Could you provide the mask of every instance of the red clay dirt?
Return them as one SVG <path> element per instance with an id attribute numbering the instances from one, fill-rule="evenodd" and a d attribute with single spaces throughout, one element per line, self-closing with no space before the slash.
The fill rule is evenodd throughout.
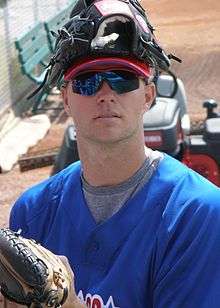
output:
<path id="1" fill-rule="evenodd" d="M 185 85 L 188 99 L 188 108 L 192 122 L 203 119 L 205 115 L 202 106 L 202 101 L 208 98 L 213 98 L 220 102 L 220 93 L 219 89 L 220 81 L 220 37 L 219 33 L 220 25 L 220 0 L 185 0 L 181 1 L 171 0 L 149 0 L 141 2 L 147 10 L 150 20 L 156 29 L 155 34 L 161 42 L 168 53 L 172 53 L 184 60 L 182 64 L 174 63 L 173 70 L 183 81 Z M 49 176 L 51 167 L 47 167 L 31 170 L 21 174 L 17 165 L 13 170 L 6 174 L 0 175 L 0 227 L 7 226 L 8 217 L 11 205 L 21 193 L 28 187 Z M 31 151 L 45 150 L 58 147 L 61 142 L 66 122 L 65 114 L 61 114 L 58 121 L 55 121 L 48 135 L 35 147 Z"/>

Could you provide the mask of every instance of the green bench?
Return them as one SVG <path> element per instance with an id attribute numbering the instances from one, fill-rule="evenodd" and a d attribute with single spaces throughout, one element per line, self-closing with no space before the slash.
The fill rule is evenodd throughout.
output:
<path id="1" fill-rule="evenodd" d="M 57 32 L 57 30 L 61 28 L 67 21 L 69 17 L 71 10 L 75 1 L 72 1 L 71 4 L 70 4 L 60 12 L 45 22 L 44 23 L 45 28 L 47 35 L 49 46 L 52 53 L 54 50 L 56 38 L 52 35 L 51 31 Z"/>
<path id="2" fill-rule="evenodd" d="M 26 33 L 20 37 L 15 41 L 15 46 L 18 51 L 18 57 L 21 68 L 22 73 L 35 83 L 38 87 L 43 81 L 45 76 L 45 69 L 47 62 L 46 62 L 51 52 L 48 44 L 47 35 L 45 31 L 44 25 L 43 23 L 39 23 L 31 29 Z M 40 92 L 35 98 L 34 96 L 34 100 L 32 111 L 36 112 L 41 102 L 45 100 L 49 92 L 49 89 L 44 89 L 46 90 Z"/>
<path id="3" fill-rule="evenodd" d="M 15 46 L 18 52 L 18 58 L 21 68 L 22 73 L 32 80 L 37 87 L 43 82 L 45 75 L 46 70 L 45 69 L 49 59 L 52 51 L 54 50 L 55 40 L 50 31 L 52 30 L 57 32 L 57 29 L 62 27 L 65 23 L 69 17 L 73 5 L 76 0 L 72 0 L 71 3 L 60 12 L 44 23 L 40 22 L 37 24 L 27 32 L 15 40 Z M 50 91 L 49 87 L 43 87 L 45 88 L 38 93 L 32 99 L 33 103 L 32 112 L 35 113 L 39 110 L 44 110 L 47 108 L 42 108 L 42 105 L 45 101 Z"/>

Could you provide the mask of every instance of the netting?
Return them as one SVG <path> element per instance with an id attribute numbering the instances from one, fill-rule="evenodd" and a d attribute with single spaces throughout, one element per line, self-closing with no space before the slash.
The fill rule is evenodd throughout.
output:
<path id="1" fill-rule="evenodd" d="M 18 56 L 14 44 L 15 39 L 33 27 L 38 21 L 45 21 L 60 11 L 72 1 L 68 0 L 10 0 L 6 1 L 0 0 L 0 66 L 1 70 L 0 77 L 0 112 L 16 102 L 26 95 L 27 91 L 29 91 L 33 84 L 26 76 L 22 75 L 18 61 Z"/>

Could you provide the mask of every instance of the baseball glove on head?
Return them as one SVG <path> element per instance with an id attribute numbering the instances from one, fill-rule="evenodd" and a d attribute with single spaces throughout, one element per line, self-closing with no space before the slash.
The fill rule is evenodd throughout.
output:
<path id="1" fill-rule="evenodd" d="M 150 23 L 144 9 L 137 0 L 77 0 L 73 8 L 68 22 L 56 33 L 51 31 L 56 38 L 56 43 L 53 55 L 50 60 L 45 78 L 42 84 L 28 98 L 32 97 L 45 86 L 51 87 L 62 85 L 63 78 L 68 68 L 75 64 L 82 59 L 85 59 L 91 56 L 100 58 L 104 56 L 123 57 L 131 57 L 149 65 L 154 71 L 155 78 L 161 72 L 170 72 L 170 59 L 181 60 L 171 54 L 167 55 L 158 42 L 154 34 L 154 28 Z"/>
<path id="2" fill-rule="evenodd" d="M 26 305 L 29 307 L 59 307 L 64 303 L 68 296 L 71 284 L 71 277 L 66 267 L 58 257 L 48 250 L 33 240 L 23 238 L 22 236 L 8 229 L 0 229 L 0 280 L 1 292 L 6 298 L 19 304 Z"/>

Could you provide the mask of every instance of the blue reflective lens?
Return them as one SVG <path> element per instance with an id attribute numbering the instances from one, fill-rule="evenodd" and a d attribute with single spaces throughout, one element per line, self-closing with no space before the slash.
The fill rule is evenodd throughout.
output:
<path id="1" fill-rule="evenodd" d="M 79 76 L 72 80 L 72 88 L 73 92 L 81 95 L 88 96 L 95 95 L 102 85 L 105 80 L 111 88 L 113 90 L 120 94 L 132 91 L 139 88 L 139 79 L 134 73 L 123 71 L 113 71 L 111 72 L 99 72 L 87 73 Z"/>

